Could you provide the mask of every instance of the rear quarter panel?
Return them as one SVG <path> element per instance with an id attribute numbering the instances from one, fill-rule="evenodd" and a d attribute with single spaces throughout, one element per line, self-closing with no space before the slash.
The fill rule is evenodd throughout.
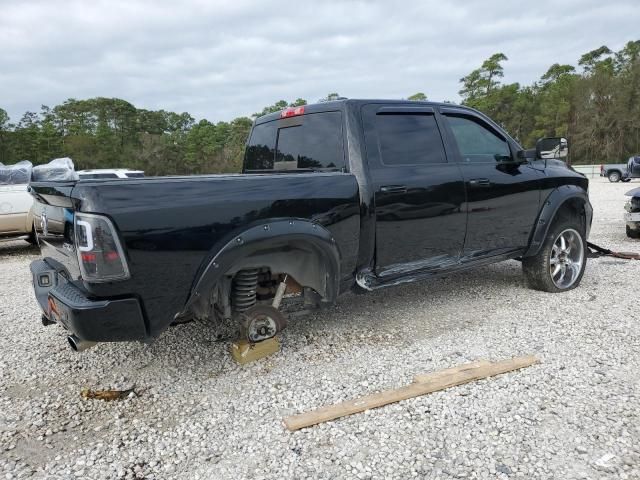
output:
<path id="1" fill-rule="evenodd" d="M 340 252 L 342 277 L 352 277 L 357 259 L 360 222 L 358 187 L 355 176 L 345 173 L 295 173 L 270 175 L 229 175 L 169 178 L 151 178 L 123 181 L 79 182 L 72 193 L 80 211 L 108 215 L 117 227 L 126 247 L 131 276 L 128 281 L 86 285 L 92 294 L 99 297 L 133 294 L 139 295 L 143 301 L 151 336 L 157 336 L 183 307 L 197 275 L 212 254 L 234 236 L 252 226 L 271 219 L 296 218 L 312 220 L 326 227 L 334 237 Z"/>

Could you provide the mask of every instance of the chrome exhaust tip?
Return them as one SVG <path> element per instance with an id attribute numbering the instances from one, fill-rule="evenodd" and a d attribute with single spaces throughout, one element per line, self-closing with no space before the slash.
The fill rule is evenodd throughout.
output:
<path id="1" fill-rule="evenodd" d="M 96 345 L 97 342 L 83 340 L 79 339 L 76 335 L 71 335 L 66 338 L 71 348 L 76 352 L 81 352 L 86 350 Z"/>

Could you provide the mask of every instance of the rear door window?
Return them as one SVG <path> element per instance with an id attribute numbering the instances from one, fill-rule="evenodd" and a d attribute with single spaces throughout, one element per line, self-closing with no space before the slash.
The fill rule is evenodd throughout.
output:
<path id="1" fill-rule="evenodd" d="M 404 165 L 422 165 L 442 163 L 447 162 L 441 136 L 433 114 L 412 114 L 408 113 L 394 114 L 379 114 L 375 115 L 375 130 L 377 134 L 382 163 L 387 166 Z"/>
<path id="2" fill-rule="evenodd" d="M 329 171 L 344 169 L 345 165 L 341 112 L 323 112 L 309 114 L 296 118 L 293 122 L 299 122 L 292 125 L 292 120 L 282 121 L 276 120 L 254 126 L 247 149 L 245 160 L 245 171 L 284 170 L 325 170 Z"/>

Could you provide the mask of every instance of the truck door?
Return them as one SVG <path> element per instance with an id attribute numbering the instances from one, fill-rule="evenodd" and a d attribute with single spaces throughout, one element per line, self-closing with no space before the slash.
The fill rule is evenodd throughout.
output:
<path id="1" fill-rule="evenodd" d="M 496 125 L 470 110 L 455 108 L 440 108 L 446 131 L 452 159 L 459 164 L 464 178 L 467 199 L 464 209 L 468 214 L 467 228 L 462 261 L 471 260 L 478 257 L 506 254 L 526 247 L 539 212 L 541 184 L 544 177 L 543 162 L 537 161 L 521 164 L 514 162 L 515 151 L 507 137 Z"/>
<path id="2" fill-rule="evenodd" d="M 362 112 L 368 168 L 374 192 L 376 225 L 376 271 L 377 275 L 407 273 L 414 270 L 435 269 L 457 263 L 463 246 L 466 226 L 466 215 L 462 209 L 465 198 L 463 179 L 457 164 L 448 161 L 433 107 L 424 106 L 367 104 L 362 107 Z"/>

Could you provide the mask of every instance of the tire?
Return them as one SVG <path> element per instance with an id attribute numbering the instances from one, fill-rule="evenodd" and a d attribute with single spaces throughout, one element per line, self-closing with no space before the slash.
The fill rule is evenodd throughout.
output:
<path id="1" fill-rule="evenodd" d="M 626 225 L 626 233 L 627 237 L 634 239 L 636 239 L 640 238 L 640 232 L 639 230 L 635 230 L 630 228 L 629 225 Z"/>
<path id="2" fill-rule="evenodd" d="M 38 245 L 38 242 L 35 230 L 33 228 L 26 240 L 26 241 L 32 245 Z"/>
<path id="3" fill-rule="evenodd" d="M 619 182 L 621 178 L 621 176 L 620 172 L 616 171 L 612 171 L 608 173 L 608 178 L 610 182 L 615 183 Z"/>
<path id="4" fill-rule="evenodd" d="M 559 217 L 552 225 L 540 250 L 535 256 L 524 258 L 522 262 L 524 276 L 527 286 L 533 289 L 553 293 L 557 293 L 571 290 L 579 285 L 585 270 L 587 258 L 586 240 L 584 234 L 585 229 L 581 221 L 577 218 L 571 218 Z"/>

